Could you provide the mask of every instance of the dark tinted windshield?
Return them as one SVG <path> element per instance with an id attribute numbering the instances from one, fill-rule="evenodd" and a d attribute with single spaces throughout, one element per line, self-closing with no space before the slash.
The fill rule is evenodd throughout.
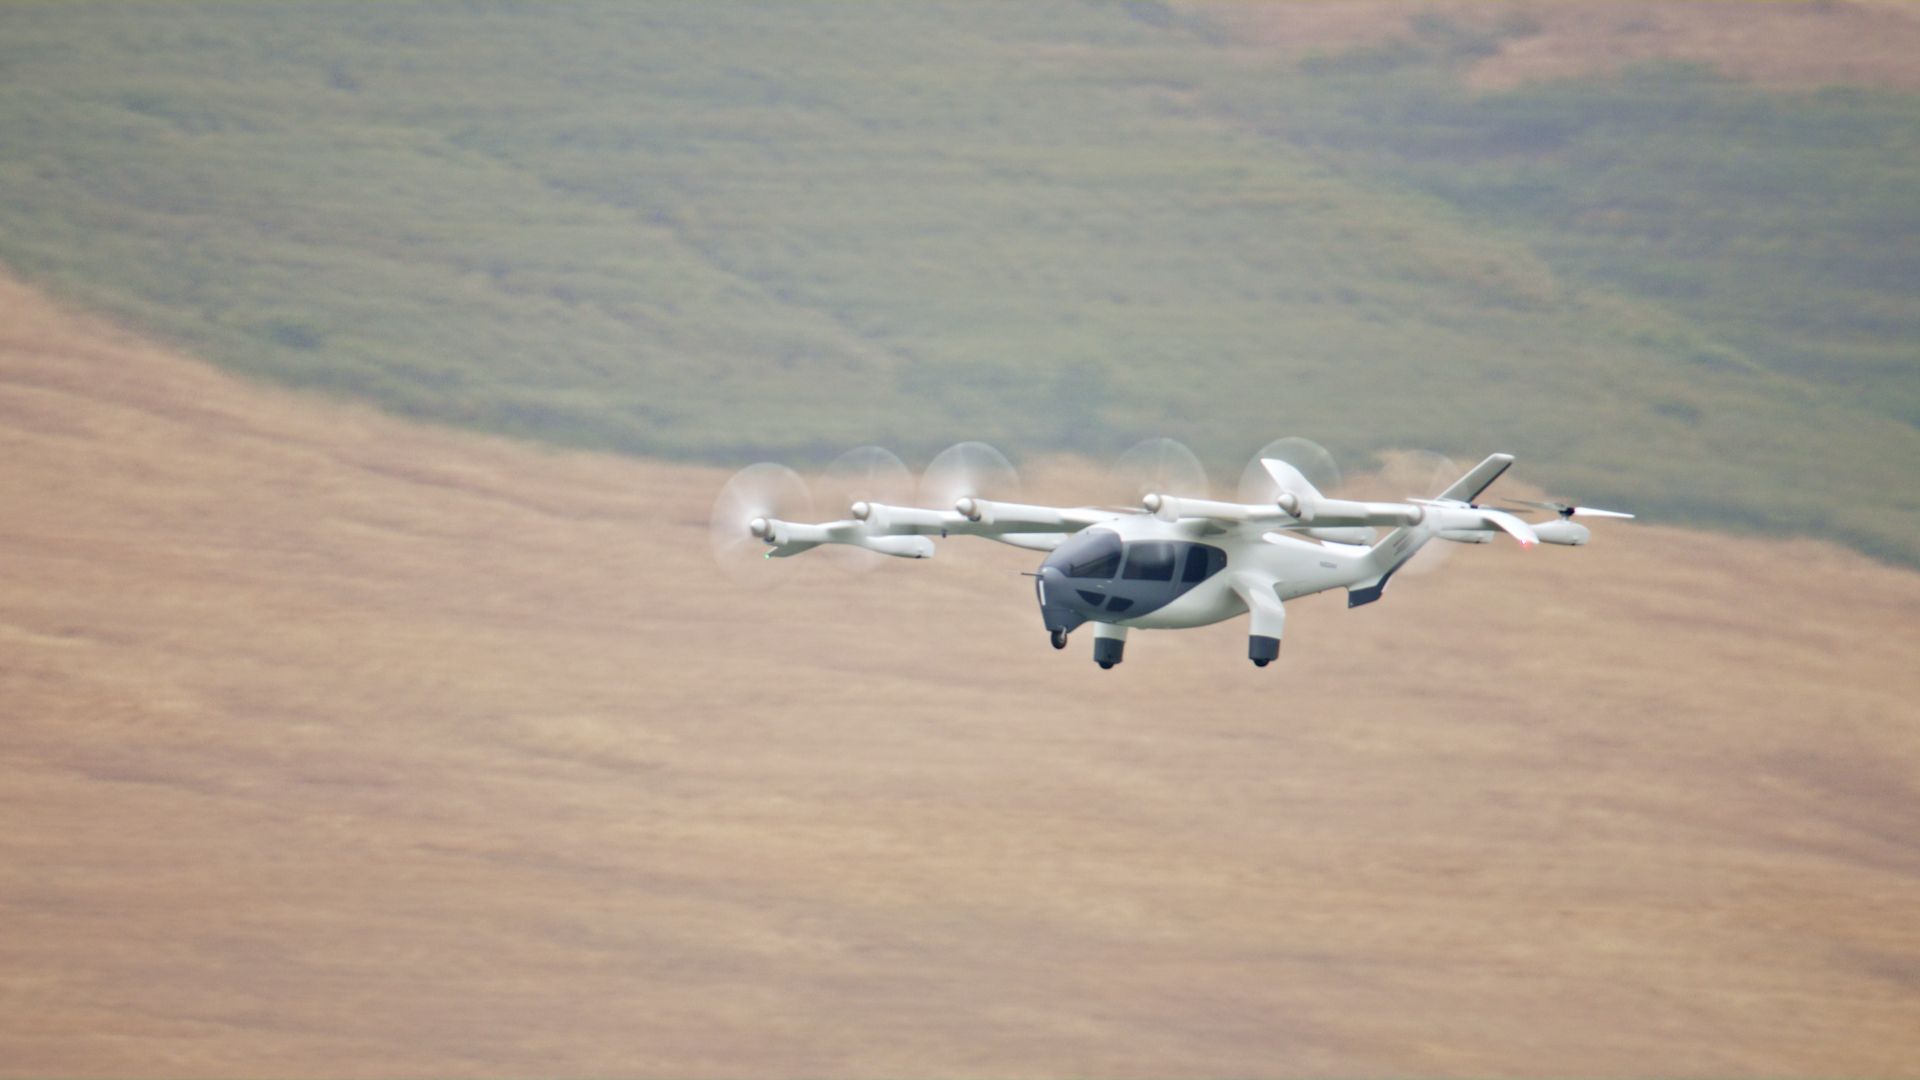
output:
<path id="1" fill-rule="evenodd" d="M 1066 572 L 1069 577 L 1080 579 L 1111 579 L 1119 567 L 1122 549 L 1121 541 L 1116 534 L 1105 530 L 1088 530 L 1073 539 L 1058 552 L 1066 560 Z"/>

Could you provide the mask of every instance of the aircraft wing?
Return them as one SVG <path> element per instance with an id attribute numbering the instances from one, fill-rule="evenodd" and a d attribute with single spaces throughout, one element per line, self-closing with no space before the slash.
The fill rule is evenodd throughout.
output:
<path id="1" fill-rule="evenodd" d="M 770 545 L 772 557 L 786 557 L 829 543 L 847 544 L 901 557 L 924 558 L 933 555 L 932 537 L 977 536 L 1032 550 L 1052 550 L 1074 531 L 1123 516 L 1125 512 L 1084 507 L 1064 508 L 971 499 L 961 499 L 956 510 L 938 510 L 873 503 L 855 503 L 852 519 L 822 524 L 809 524 L 772 520 L 764 521 L 764 533 L 755 532 Z"/>
<path id="2" fill-rule="evenodd" d="M 1381 525 L 1398 526 L 1420 520 L 1422 509 L 1409 504 L 1346 501 L 1317 497 L 1314 502 L 1295 502 L 1296 512 L 1291 512 L 1275 504 L 1240 504 L 1150 494 L 1144 504 L 1162 520 L 1201 519 L 1221 524 L 1256 523 L 1268 528 L 1349 528 Z"/>

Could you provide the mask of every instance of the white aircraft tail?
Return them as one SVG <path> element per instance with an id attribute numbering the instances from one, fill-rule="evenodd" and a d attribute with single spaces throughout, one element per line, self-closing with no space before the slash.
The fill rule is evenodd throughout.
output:
<path id="1" fill-rule="evenodd" d="M 1434 537 L 1436 530 L 1429 522 L 1394 529 L 1370 548 L 1365 561 L 1378 574 L 1348 587 L 1348 608 L 1360 606 L 1380 599 L 1389 580 L 1397 570 L 1416 555 L 1422 546 Z M 1471 503 L 1506 471 L 1514 461 L 1513 455 L 1498 453 L 1489 456 L 1462 477 L 1436 496 L 1436 501 L 1441 500 Z"/>

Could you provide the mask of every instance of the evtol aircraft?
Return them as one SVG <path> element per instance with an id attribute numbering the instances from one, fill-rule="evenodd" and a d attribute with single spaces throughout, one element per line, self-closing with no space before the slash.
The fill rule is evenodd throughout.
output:
<path id="1" fill-rule="evenodd" d="M 1137 507 L 1045 506 L 988 497 L 1018 488 L 1006 459 L 982 443 L 963 443 L 935 458 L 920 489 L 930 508 L 883 501 L 882 490 L 900 491 L 906 468 L 888 452 L 872 446 L 851 453 L 836 470 L 841 488 L 854 495 L 846 518 L 819 524 L 789 520 L 779 515 L 804 502 L 804 487 L 792 472 L 774 464 L 751 465 L 730 479 L 715 503 L 711 524 L 717 555 L 751 544 L 769 559 L 784 559 L 832 544 L 905 559 L 932 558 L 938 537 L 977 536 L 1046 554 L 1032 578 L 1041 621 L 1057 650 L 1082 626 L 1091 626 L 1093 660 L 1104 670 L 1121 663 L 1129 630 L 1196 628 L 1249 614 L 1248 658 L 1260 668 L 1277 659 L 1285 631 L 1288 600 L 1344 587 L 1349 608 L 1377 602 L 1395 574 L 1430 542 L 1484 544 L 1504 535 L 1520 545 L 1584 546 L 1591 533 L 1577 518 L 1632 518 L 1632 514 L 1565 504 L 1511 500 L 1508 508 L 1481 506 L 1477 500 L 1514 464 L 1511 454 L 1493 453 L 1441 489 L 1392 503 L 1331 498 L 1297 464 L 1329 460 L 1324 450 L 1303 439 L 1277 440 L 1250 465 L 1237 502 L 1220 501 L 1174 490 L 1146 490 Z M 1169 440 L 1150 440 L 1154 456 L 1190 467 L 1152 470 L 1151 480 L 1191 484 L 1199 466 L 1187 449 Z M 1533 522 L 1519 516 L 1542 511 L 1551 516 Z"/>

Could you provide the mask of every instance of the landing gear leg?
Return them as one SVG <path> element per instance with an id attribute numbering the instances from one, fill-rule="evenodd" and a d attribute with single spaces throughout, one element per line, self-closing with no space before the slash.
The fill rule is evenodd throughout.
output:
<path id="1" fill-rule="evenodd" d="M 1059 650 L 1066 648 L 1068 641 L 1068 635 L 1066 630 L 1057 629 L 1050 632 L 1050 643 L 1054 649 Z"/>
<path id="2" fill-rule="evenodd" d="M 1103 623 L 1096 623 L 1094 629 L 1094 643 L 1093 658 L 1103 670 L 1109 669 L 1122 661 L 1126 635 L 1126 627 Z"/>

